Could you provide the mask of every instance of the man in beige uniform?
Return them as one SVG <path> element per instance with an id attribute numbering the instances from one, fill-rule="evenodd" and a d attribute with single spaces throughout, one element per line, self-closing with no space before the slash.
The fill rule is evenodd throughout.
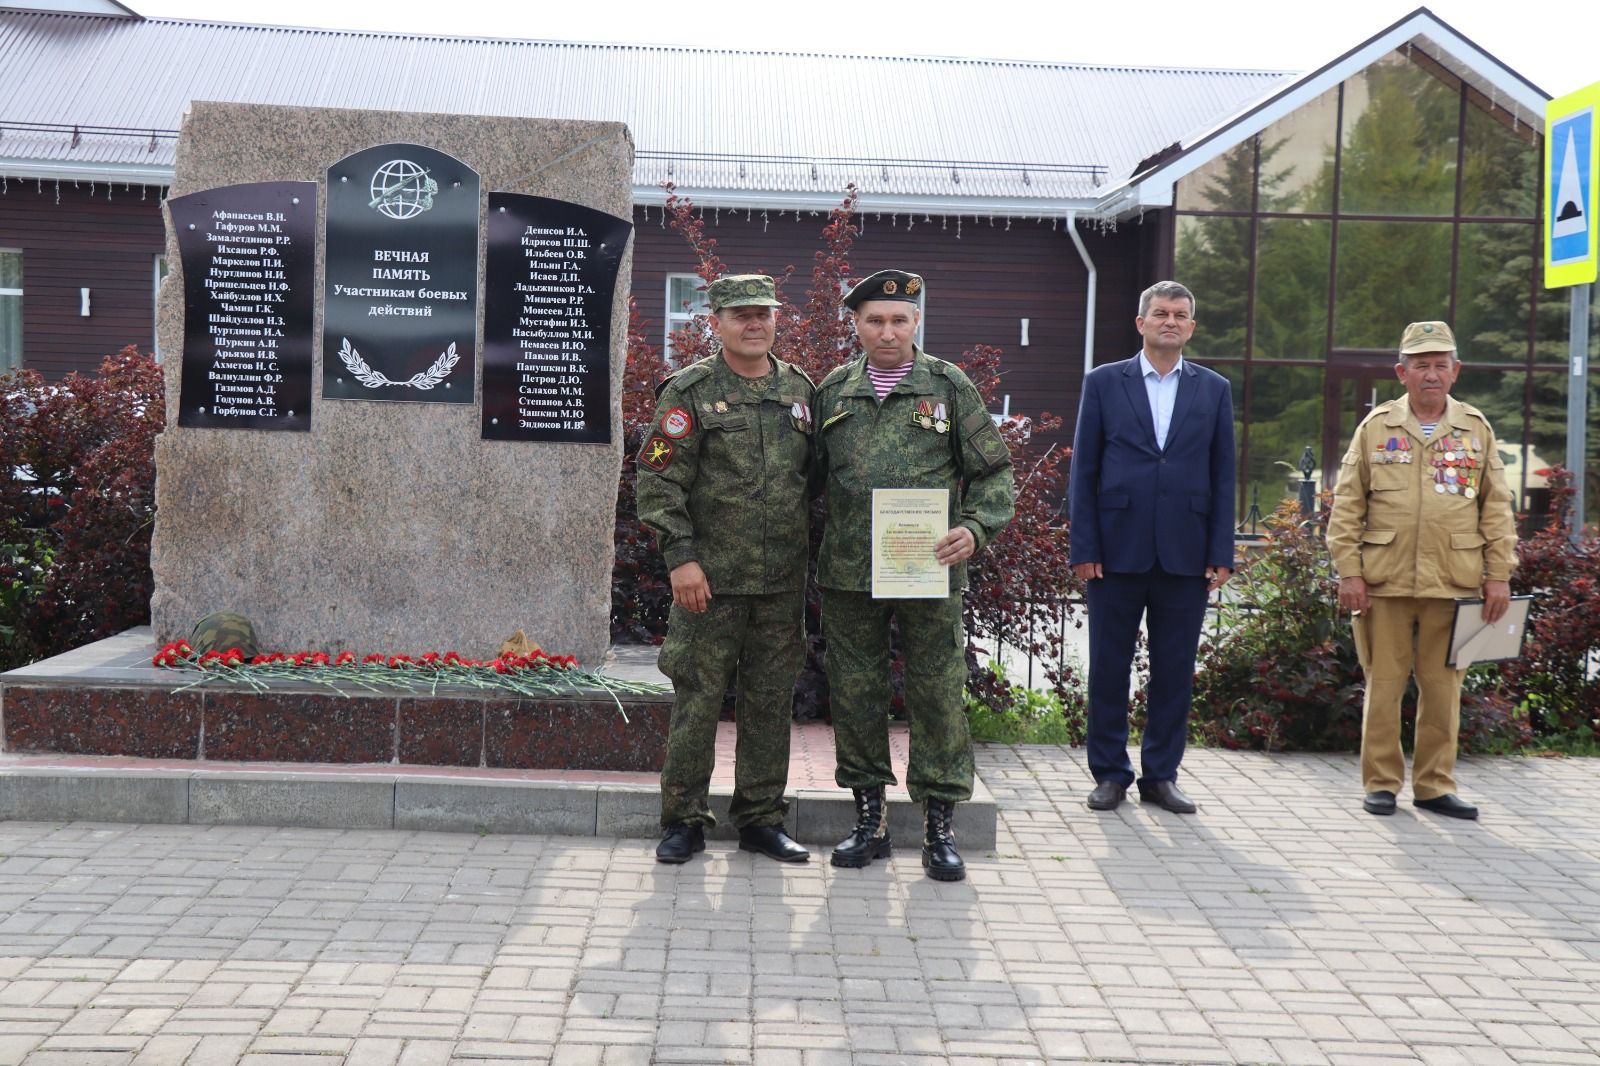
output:
<path id="1" fill-rule="evenodd" d="M 1507 611 L 1516 544 L 1511 499 L 1492 429 L 1480 411 L 1448 396 L 1461 367 L 1453 333 L 1444 322 L 1419 322 L 1405 329 L 1395 370 L 1408 395 L 1377 406 L 1358 427 L 1340 468 L 1327 539 L 1339 580 L 1339 605 L 1354 612 L 1355 641 L 1366 680 L 1361 758 L 1366 810 L 1374 815 L 1393 815 L 1405 771 L 1400 739 L 1400 702 L 1413 672 L 1420 692 L 1413 766 L 1413 805 L 1450 817 L 1476 819 L 1477 809 L 1456 797 L 1454 777 L 1463 671 L 1445 665 L 1456 598 L 1483 597 L 1482 618 L 1492 625 Z"/>

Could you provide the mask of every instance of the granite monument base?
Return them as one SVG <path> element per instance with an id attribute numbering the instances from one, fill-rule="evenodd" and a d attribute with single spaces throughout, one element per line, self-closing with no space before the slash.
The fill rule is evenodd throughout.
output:
<path id="1" fill-rule="evenodd" d="M 0 715 L 6 752 L 122 756 L 150 759 L 658 772 L 664 759 L 671 694 L 613 697 L 603 690 L 535 700 L 461 687 L 442 687 L 434 694 L 367 692 L 352 686 L 341 695 L 321 685 L 273 683 L 265 692 L 214 683 L 181 691 L 196 675 L 150 665 L 156 646 L 152 631 L 143 627 L 0 676 Z M 636 678 L 645 668 L 613 659 L 613 672 Z"/>

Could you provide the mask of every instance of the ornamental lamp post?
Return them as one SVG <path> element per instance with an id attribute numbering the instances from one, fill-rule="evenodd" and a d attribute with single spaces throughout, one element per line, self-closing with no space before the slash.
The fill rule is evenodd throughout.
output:
<path id="1" fill-rule="evenodd" d="M 1314 516 L 1316 499 L 1315 485 L 1312 475 L 1316 467 L 1316 461 L 1312 448 L 1308 445 L 1304 450 L 1298 466 L 1302 476 L 1299 486 L 1299 506 L 1303 519 L 1309 520 Z"/>

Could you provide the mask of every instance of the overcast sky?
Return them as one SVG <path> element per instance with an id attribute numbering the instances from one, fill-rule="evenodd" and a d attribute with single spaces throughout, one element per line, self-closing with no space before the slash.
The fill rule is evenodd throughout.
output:
<path id="1" fill-rule="evenodd" d="M 1121 65 L 1191 66 L 1304 71 L 1324 63 L 1414 10 L 1416 0 L 1336 0 L 1332 3 L 1288 4 L 1280 0 L 1140 0 L 1083 4 L 1062 0 L 906 0 L 884 3 L 794 5 L 790 3 L 689 5 L 653 0 L 558 0 L 524 4 L 471 0 L 427 4 L 395 0 L 124 0 L 143 15 L 287 25 L 573 41 L 678 44 L 746 49 L 1009 58 Z M 1593 30 L 1600 21 L 1591 0 L 1563 0 L 1527 7 L 1509 0 L 1434 0 L 1432 12 L 1550 94 L 1559 96 L 1600 80 L 1600 45 Z"/>

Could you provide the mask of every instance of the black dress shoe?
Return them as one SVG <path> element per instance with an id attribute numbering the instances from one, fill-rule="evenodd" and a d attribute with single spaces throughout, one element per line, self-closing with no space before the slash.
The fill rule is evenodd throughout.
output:
<path id="1" fill-rule="evenodd" d="M 740 828 L 740 849 L 760 853 L 782 862 L 806 862 L 809 858 L 809 851 L 789 837 L 782 825 L 768 826 L 748 826 Z"/>
<path id="2" fill-rule="evenodd" d="M 1414 799 L 1413 803 L 1415 807 L 1453 818 L 1467 820 L 1477 820 L 1479 809 L 1464 802 L 1453 794 L 1446 794 L 1430 799 Z"/>
<path id="3" fill-rule="evenodd" d="M 1174 782 L 1165 780 L 1139 784 L 1140 802 L 1155 803 L 1169 812 L 1188 814 L 1197 812 L 1197 805 L 1185 795 Z"/>
<path id="4" fill-rule="evenodd" d="M 1089 795 L 1086 802 L 1089 809 L 1106 811 L 1113 810 L 1123 802 L 1126 794 L 1126 785 L 1112 780 L 1099 781 Z"/>
<path id="5" fill-rule="evenodd" d="M 1386 790 L 1377 790 L 1366 795 L 1363 801 L 1363 809 L 1370 814 L 1382 816 L 1393 815 L 1396 811 L 1396 793 Z"/>
<path id="6" fill-rule="evenodd" d="M 661 841 L 656 848 L 656 857 L 659 863 L 680 864 L 688 862 L 693 855 L 704 850 L 705 846 L 703 828 L 699 825 L 676 824 L 666 827 Z"/>

